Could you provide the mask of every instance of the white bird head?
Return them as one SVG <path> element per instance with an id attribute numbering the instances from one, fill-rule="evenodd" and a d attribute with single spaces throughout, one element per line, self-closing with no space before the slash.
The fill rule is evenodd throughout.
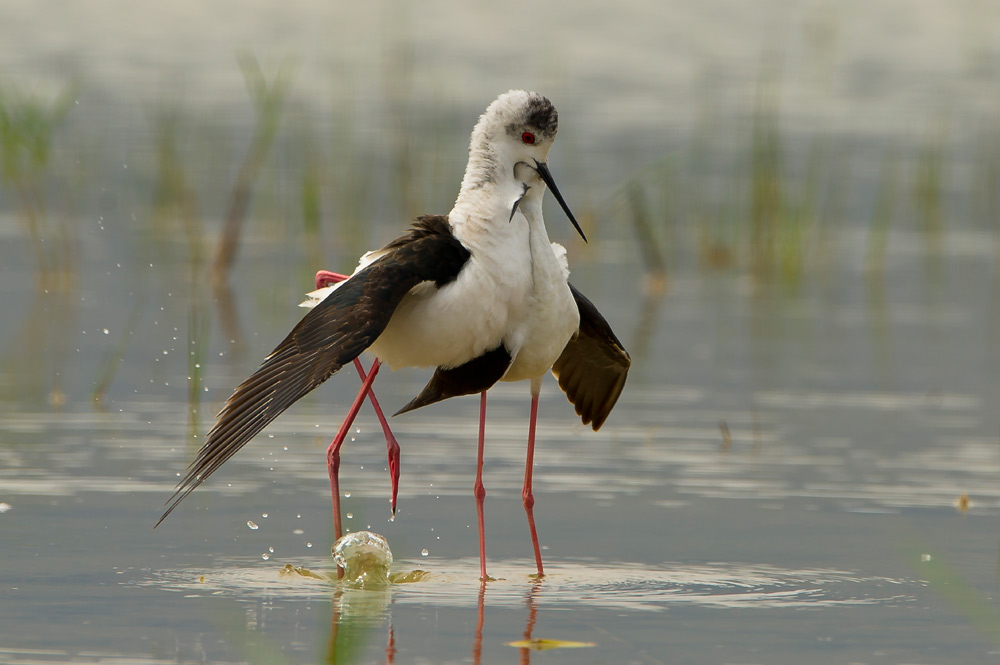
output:
<path id="1" fill-rule="evenodd" d="M 556 136 L 558 124 L 558 113 L 550 101 L 537 93 L 518 90 L 512 90 L 501 95 L 488 106 L 473 130 L 470 142 L 469 161 L 461 188 L 463 192 L 507 184 L 515 184 L 522 189 L 515 198 L 510 214 L 512 218 L 523 199 L 540 200 L 546 186 L 551 190 L 565 213 L 585 241 L 586 237 L 559 191 L 546 163 L 547 156 Z"/>

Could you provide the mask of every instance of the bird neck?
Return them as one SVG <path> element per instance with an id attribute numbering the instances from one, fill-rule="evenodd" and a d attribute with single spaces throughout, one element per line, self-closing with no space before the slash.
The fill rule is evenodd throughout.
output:
<path id="1" fill-rule="evenodd" d="M 523 185 L 508 176 L 500 178 L 495 175 L 485 179 L 475 177 L 472 159 L 470 165 L 452 211 L 449 216 L 453 227 L 465 227 L 466 234 L 473 233 L 483 233 L 505 235 L 511 226 L 511 213 L 515 203 L 524 193 Z"/>

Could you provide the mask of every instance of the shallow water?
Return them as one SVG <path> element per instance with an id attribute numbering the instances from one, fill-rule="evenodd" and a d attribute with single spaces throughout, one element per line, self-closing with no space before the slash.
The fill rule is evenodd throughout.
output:
<path id="1" fill-rule="evenodd" d="M 533 34 L 517 16 L 406 14 L 394 4 L 365 9 L 295 7 L 279 18 L 266 7 L 239 17 L 164 15 L 136 29 L 133 14 L 109 11 L 90 22 L 14 2 L 0 8 L 0 24 L 21 26 L 0 42 L 0 74 L 46 94 L 79 73 L 81 93 L 58 141 L 45 191 L 49 222 L 66 222 L 75 265 L 42 279 L 22 225 L 23 205 L 6 180 L 0 188 L 0 549 L 0 663 L 332 662 L 813 663 L 993 662 L 1000 652 L 998 517 L 1000 513 L 999 242 L 980 184 L 987 153 L 1000 57 L 991 6 L 968 15 L 928 3 L 830 8 L 771 2 L 743 17 L 713 3 L 621 6 L 613 16 L 549 16 L 561 21 L 539 56 Z M 348 370 L 286 413 L 193 494 L 155 531 L 152 526 L 224 399 L 303 314 L 296 306 L 316 269 L 350 270 L 359 252 L 394 237 L 410 214 L 447 210 L 457 186 L 467 133 L 483 102 L 513 84 L 540 88 L 559 101 L 563 127 L 552 159 L 555 178 L 593 240 L 583 247 L 554 205 L 547 212 L 552 237 L 568 244 L 574 283 L 598 305 L 632 354 L 634 364 L 622 400 L 599 434 L 581 425 L 551 378 L 543 387 L 534 478 L 536 512 L 547 576 L 537 581 L 520 497 L 528 405 L 526 385 L 500 385 L 490 393 L 485 472 L 489 585 L 480 586 L 473 498 L 477 399 L 455 399 L 392 420 L 403 453 L 398 512 L 390 519 L 384 441 L 366 406 L 342 456 L 345 527 L 385 534 L 395 555 L 394 572 L 427 571 L 420 580 L 373 592 L 283 573 L 286 565 L 330 573 L 332 530 L 324 451 L 358 385 Z M 780 118 L 788 148 L 786 195 L 792 198 L 814 135 L 859 148 L 846 183 L 828 175 L 835 197 L 849 199 L 801 249 L 805 268 L 798 277 L 763 279 L 747 266 L 741 209 L 726 214 L 724 176 L 755 170 L 722 117 L 748 118 L 774 31 L 786 36 Z M 258 182 L 236 270 L 232 303 L 216 297 L 192 268 L 190 239 L 179 220 L 196 208 L 207 248 L 215 239 L 254 117 L 232 52 L 250 40 L 267 67 L 282 52 L 302 57 L 282 134 Z M 667 265 L 665 292 L 651 295 L 619 191 L 665 161 L 689 169 L 682 184 L 648 186 Z M 865 263 L 874 237 L 882 143 L 902 151 L 896 211 L 877 270 Z M 912 179 L 934 163 L 913 157 L 943 122 L 950 140 L 938 221 L 914 202 Z M 159 119 L 178 107 L 178 158 L 194 205 L 164 213 L 155 201 L 172 173 Z M 712 267 L 697 255 L 706 211 L 734 217 L 736 258 Z M 425 384 L 426 372 L 385 372 L 375 384 L 387 412 L 404 404 Z M 303 220 L 304 166 L 320 150 L 322 232 L 313 237 Z M 441 36 L 475 18 L 493 21 L 497 35 Z M 706 155 L 676 148 L 700 137 L 723 163 L 690 165 Z M 724 197 L 700 209 L 683 184 Z M 668 216 L 654 206 L 659 196 L 684 199 Z M 345 121 L 329 97 L 355 99 Z M 515 67 L 499 56 L 516 32 Z M 419 168 L 393 170 L 401 156 L 420 157 Z"/>
<path id="2" fill-rule="evenodd" d="M 994 386 L 981 365 L 985 344 L 966 340 L 995 325 L 995 313 L 969 301 L 965 275 L 993 270 L 987 258 L 961 255 L 961 276 L 941 278 L 938 306 L 904 287 L 882 314 L 892 331 L 891 353 L 874 365 L 866 354 L 879 339 L 866 310 L 848 303 L 825 309 L 804 296 L 751 305 L 741 299 L 737 280 L 713 285 L 695 276 L 674 278 L 644 355 L 639 352 L 626 394 L 605 429 L 596 435 L 577 423 L 554 384 L 543 392 L 536 474 L 537 513 L 548 576 L 536 582 L 519 498 L 528 396 L 521 386 L 502 386 L 491 395 L 487 437 L 487 544 L 492 582 L 480 597 L 472 496 L 476 399 L 455 400 L 394 421 L 404 451 L 399 514 L 390 522 L 384 447 L 377 425 L 366 411 L 344 453 L 343 482 L 347 528 L 370 528 L 389 537 L 399 571 L 426 570 L 428 578 L 383 592 L 355 592 L 318 581 L 281 575 L 285 564 L 331 571 L 329 501 L 322 451 L 355 387 L 353 378 L 340 377 L 277 422 L 154 531 L 151 526 L 196 443 L 185 445 L 189 407 L 183 397 L 146 401 L 121 395 L 102 410 L 71 402 L 60 410 L 13 407 L 3 420 L 0 483 L 4 551 L 1 662 L 22 663 L 104 659 L 110 662 L 316 660 L 331 657 L 330 641 L 362 662 L 382 662 L 391 639 L 397 662 L 464 662 L 479 648 L 482 662 L 517 661 L 523 652 L 508 644 L 530 638 L 595 644 L 523 654 L 547 662 L 950 662 L 986 659 L 995 649 L 997 538 L 990 526 L 1000 512 Z M 634 302 L 606 296 L 639 280 L 635 270 L 597 265 L 578 275 L 632 348 L 641 314 Z M 380 377 L 381 400 L 403 404 L 424 378 L 418 372 Z M 267 346 L 288 323 L 262 321 L 251 345 Z M 235 369 L 217 365 L 205 380 L 221 398 Z M 163 370 L 157 381 L 184 386 L 183 367 Z M 766 308 L 768 334 L 747 333 Z M 909 362 L 930 337 L 936 343 L 920 362 Z M 956 507 L 961 494 L 970 496 L 966 513 Z M 705 290 L 717 289 L 707 308 Z"/>

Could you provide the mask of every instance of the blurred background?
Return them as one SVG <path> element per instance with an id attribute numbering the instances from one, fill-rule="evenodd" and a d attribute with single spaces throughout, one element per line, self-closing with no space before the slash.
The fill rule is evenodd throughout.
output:
<path id="1" fill-rule="evenodd" d="M 983 0 L 549 3 L 343 2 L 6 2 L 0 10 L 0 535 L 13 566 L 0 571 L 0 662 L 26 662 L 48 648 L 58 658 L 87 650 L 152 659 L 247 659 L 248 635 L 263 634 L 295 663 L 337 654 L 325 591 L 306 604 L 270 587 L 278 554 L 317 566 L 330 543 L 322 451 L 356 389 L 353 377 L 339 377 L 286 415 L 154 533 L 149 528 L 222 402 L 302 315 L 295 307 L 319 268 L 351 272 L 360 254 L 395 238 L 415 215 L 449 211 L 464 170 L 469 132 L 488 102 L 512 87 L 549 96 L 560 112 L 559 137 L 549 158 L 553 174 L 591 241 L 583 245 L 551 200 L 545 218 L 552 239 L 567 244 L 574 282 L 599 306 L 633 355 L 633 373 L 617 410 L 598 435 L 582 427 L 552 381 L 545 385 L 535 492 L 541 537 L 567 576 L 530 595 L 529 633 L 540 607 L 577 610 L 549 615 L 549 636 L 593 640 L 595 625 L 609 631 L 594 650 L 545 654 L 557 662 L 658 662 L 664 641 L 687 663 L 756 655 L 772 662 L 896 661 L 922 653 L 982 658 L 1000 648 L 997 607 L 1000 434 L 1000 4 Z M 346 462 L 347 509 L 389 537 L 399 559 L 451 571 L 475 550 L 472 511 L 474 404 L 456 399 L 397 420 L 403 452 L 402 519 L 387 522 L 384 451 L 369 413 Z M 490 550 L 504 564 L 529 556 L 519 499 L 528 394 L 523 385 L 494 390 L 488 510 L 496 510 Z M 468 656 L 473 587 L 432 594 L 416 583 L 394 610 L 380 608 L 372 622 L 434 639 L 403 658 L 450 662 Z M 512 661 L 523 626 L 519 586 L 493 615 L 517 628 L 486 637 L 486 650 Z M 419 390 L 427 374 L 413 371 L 379 377 L 382 400 L 393 411 Z M 237 629 L 186 625 L 187 595 L 227 599 L 195 610 L 213 618 L 235 612 Z M 614 587 L 615 569 L 637 590 L 612 611 L 594 598 Z M 784 594 L 826 614 L 791 622 Z M 26 629 L 56 614 L 66 617 L 58 633 L 31 637 Z M 716 603 L 721 592 L 754 609 L 749 622 Z M 361 662 L 385 652 L 382 632 L 361 646 Z M 72 628 L 99 600 L 98 628 Z M 182 583 L 205 572 L 211 588 L 200 596 Z M 688 626 L 675 634 L 660 630 L 667 615 Z"/>

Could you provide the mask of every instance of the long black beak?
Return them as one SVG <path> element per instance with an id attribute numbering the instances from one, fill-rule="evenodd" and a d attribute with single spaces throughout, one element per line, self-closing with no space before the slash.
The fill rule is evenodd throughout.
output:
<path id="1" fill-rule="evenodd" d="M 547 186 L 552 192 L 562 209 L 585 242 L 587 242 L 587 239 L 579 224 L 559 191 L 553 178 L 545 162 L 538 162 L 537 159 L 535 168 Z"/>

